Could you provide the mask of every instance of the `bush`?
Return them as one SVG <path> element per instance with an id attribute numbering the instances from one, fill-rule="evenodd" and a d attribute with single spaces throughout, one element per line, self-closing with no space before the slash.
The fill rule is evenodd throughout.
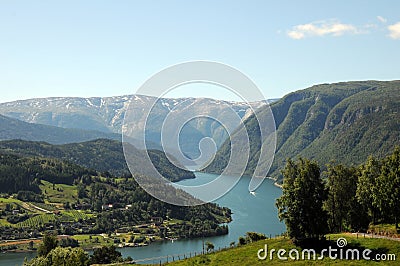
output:
<path id="1" fill-rule="evenodd" d="M 64 238 L 60 240 L 59 245 L 62 247 L 72 247 L 72 248 L 80 246 L 79 245 L 79 244 L 78 240 L 71 238 L 67 237 L 69 238 Z"/>
<path id="2" fill-rule="evenodd" d="M 253 232 L 247 232 L 246 234 L 246 238 L 251 242 L 259 241 L 260 240 L 266 239 L 266 236 L 264 234 Z"/>
<path id="3" fill-rule="evenodd" d="M 106 247 L 108 246 L 104 246 L 102 247 L 94 250 L 93 254 L 90 259 L 90 263 L 93 264 L 107 264 L 119 262 L 122 262 L 123 260 L 122 256 L 120 252 L 116 250 L 115 246 Z"/>
<path id="4" fill-rule="evenodd" d="M 240 236 L 238 240 L 239 244 L 240 245 L 245 245 L 247 242 L 245 238 L 241 236 L 241 238 Z"/>
<path id="5" fill-rule="evenodd" d="M 24 262 L 24 266 L 40 266 L 38 265 L 53 266 L 67 265 L 76 266 L 89 266 L 89 257 L 87 253 L 83 249 L 79 248 L 67 248 L 57 247 L 49 252 L 46 256 L 40 256 L 35 258 L 28 262 Z"/>

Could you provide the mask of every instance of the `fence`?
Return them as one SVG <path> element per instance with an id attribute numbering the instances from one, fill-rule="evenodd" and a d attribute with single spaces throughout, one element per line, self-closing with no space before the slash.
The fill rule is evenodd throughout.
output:
<path id="1" fill-rule="evenodd" d="M 207 251 L 194 251 L 185 253 L 168 255 L 162 256 L 154 257 L 139 259 L 134 259 L 134 261 L 132 261 L 132 264 L 138 263 L 157 264 L 161 265 L 164 263 L 172 262 L 178 260 L 186 259 L 194 257 L 198 255 L 200 255 L 209 254 L 214 252 L 226 250 L 236 247 L 238 245 L 230 245 L 232 246 L 219 247 L 210 251 L 206 252 Z M 268 234 L 270 235 L 266 237 L 270 239 L 275 238 L 282 237 L 282 235 L 278 235 L 272 236 L 272 234 Z M 126 261 L 125 264 L 127 264 Z M 117 265 L 119 264 L 114 264 Z"/>

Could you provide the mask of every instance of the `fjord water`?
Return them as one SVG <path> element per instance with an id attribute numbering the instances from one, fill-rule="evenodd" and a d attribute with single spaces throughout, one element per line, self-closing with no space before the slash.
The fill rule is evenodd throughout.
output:
<path id="1" fill-rule="evenodd" d="M 281 223 L 277 217 L 277 210 L 275 206 L 275 201 L 281 194 L 281 189 L 273 185 L 273 180 L 266 179 L 260 187 L 256 190 L 255 195 L 249 193 L 248 188 L 250 177 L 244 176 L 230 192 L 215 201 L 218 205 L 229 207 L 233 213 L 232 217 L 233 221 L 228 224 L 229 228 L 229 234 L 222 236 L 172 241 L 168 241 L 156 242 L 144 247 L 130 248 L 124 248 L 118 249 L 124 257 L 130 256 L 135 259 L 155 258 L 156 259 L 145 262 L 148 263 L 158 263 L 165 260 L 156 258 L 169 255 L 199 252 L 202 251 L 203 242 L 209 241 L 213 243 L 216 249 L 226 247 L 233 241 L 237 242 L 239 237 L 250 231 L 258 232 L 273 236 L 281 234 L 285 231 L 285 225 Z M 0 265 L 21 265 L 25 256 L 32 258 L 34 254 L 0 254 Z M 196 178 L 180 181 L 179 184 L 190 186 L 204 184 L 216 178 L 216 175 L 204 173 L 196 173 Z"/>
<path id="2" fill-rule="evenodd" d="M 273 185 L 274 181 L 269 179 L 265 179 L 261 186 L 256 190 L 255 195 L 249 193 L 248 188 L 249 182 L 251 178 L 244 175 L 233 189 L 215 202 L 222 206 L 230 207 L 233 213 L 232 217 L 233 221 L 228 224 L 229 228 L 229 234 L 222 236 L 182 240 L 157 242 L 145 247 L 135 248 L 124 248 L 120 250 L 124 257 L 129 256 L 135 259 L 153 258 L 177 254 L 201 252 L 203 243 L 207 241 L 212 242 L 216 249 L 226 247 L 233 241 L 237 242 L 239 237 L 245 235 L 246 232 L 251 231 L 263 233 L 269 236 L 279 235 L 285 231 L 285 225 L 278 220 L 277 215 L 277 210 L 275 206 L 275 201 L 281 194 L 281 189 Z M 196 173 L 196 178 L 180 181 L 179 184 L 190 186 L 204 184 L 216 178 L 216 175 L 204 173 Z M 157 263 L 165 259 L 155 259 L 152 261 L 147 261 L 147 263 Z"/>

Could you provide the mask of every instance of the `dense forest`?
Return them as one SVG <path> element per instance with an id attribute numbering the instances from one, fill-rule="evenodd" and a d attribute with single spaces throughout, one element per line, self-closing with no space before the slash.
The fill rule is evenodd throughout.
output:
<path id="1" fill-rule="evenodd" d="M 356 167 L 332 163 L 327 165 L 326 170 L 321 174 L 320 167 L 317 162 L 301 158 L 295 161 L 289 159 L 283 171 L 283 194 L 277 201 L 277 205 L 280 219 L 285 222 L 289 236 L 296 240 L 322 237 L 327 233 L 331 233 L 347 231 L 356 232 L 366 232 L 371 224 L 395 224 L 395 228 L 399 231 L 400 213 L 400 148 L 396 147 L 393 153 L 381 159 L 377 159 L 371 156 L 362 164 Z"/>
<path id="2" fill-rule="evenodd" d="M 53 159 L 32 157 L 32 158 L 21 157 L 16 155 L 0 153 L 0 193 L 16 193 L 20 191 L 29 191 L 40 194 L 39 184 L 41 180 L 45 180 L 54 183 L 68 184 L 72 185 L 77 177 L 97 175 L 96 171 L 89 170 L 77 165 L 67 162 L 63 162 L 59 160 Z"/>
<path id="3" fill-rule="evenodd" d="M 4 141 L 0 142 L 0 149 L 4 152 L 18 155 L 51 158 L 55 158 L 73 163 L 87 168 L 94 169 L 101 172 L 108 172 L 113 175 L 118 176 L 129 176 L 130 172 L 127 166 L 123 151 L 122 143 L 120 141 L 104 139 L 100 139 L 92 141 L 60 145 L 52 145 L 48 143 L 18 140 Z M 159 173 L 171 181 L 177 181 L 189 178 L 195 178 L 193 173 L 177 167 L 170 162 L 163 152 L 156 150 L 148 150 L 149 156 Z M 135 170 L 135 168 L 144 167 L 145 164 L 141 163 L 146 152 L 135 148 L 131 144 L 129 147 L 130 154 L 133 158 L 131 167 Z"/>

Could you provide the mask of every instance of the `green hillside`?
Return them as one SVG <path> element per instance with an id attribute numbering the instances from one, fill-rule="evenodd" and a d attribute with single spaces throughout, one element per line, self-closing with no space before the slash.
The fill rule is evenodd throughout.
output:
<path id="1" fill-rule="evenodd" d="M 4 141 L 0 142 L 0 151 L 25 156 L 33 156 L 59 159 L 102 172 L 109 172 L 114 175 L 121 176 L 131 175 L 126 164 L 121 142 L 115 140 L 101 139 L 91 141 L 60 145 L 54 145 L 43 142 L 39 142 L 16 140 Z M 172 181 L 177 181 L 188 178 L 194 178 L 194 173 L 181 169 L 172 164 L 167 158 L 163 152 L 156 150 L 150 150 L 148 153 L 158 171 L 167 178 Z M 142 160 L 146 153 L 130 145 L 131 152 L 130 153 L 136 163 L 133 168 L 143 167 Z"/>
<path id="2" fill-rule="evenodd" d="M 179 261 L 168 263 L 167 265 L 216 265 L 230 265 L 234 266 L 253 265 L 279 265 L 283 264 L 288 265 L 372 265 L 377 263 L 376 261 L 356 260 L 331 260 L 325 252 L 324 260 L 291 260 L 289 257 L 288 260 L 279 260 L 277 256 L 277 251 L 284 248 L 287 252 L 282 256 L 288 256 L 288 252 L 292 249 L 296 249 L 300 251 L 300 255 L 302 249 L 293 245 L 290 240 L 283 238 L 277 238 L 258 241 L 245 245 L 224 250 Z M 329 235 L 331 241 L 327 242 L 333 248 L 337 248 L 336 241 L 339 237 L 344 237 L 348 242 L 347 248 L 355 248 L 362 250 L 367 248 L 372 250 L 371 254 L 376 253 L 395 254 L 397 259 L 400 253 L 400 246 L 398 241 L 383 239 L 358 238 L 354 235 L 348 234 Z M 274 248 L 273 260 L 269 260 L 269 256 L 264 260 L 258 259 L 257 254 L 258 250 L 265 248 L 266 244 L 270 252 Z M 386 265 L 397 265 L 398 261 L 386 261 L 380 263 Z"/>
<path id="3" fill-rule="evenodd" d="M 301 156 L 317 160 L 322 164 L 332 160 L 351 165 L 361 164 L 371 154 L 377 157 L 381 157 L 391 152 L 394 146 L 400 144 L 400 81 L 363 81 L 359 82 L 346 82 L 316 85 L 307 89 L 291 93 L 271 105 L 275 120 L 277 131 L 277 142 L 275 158 L 269 174 L 274 177 L 280 177 L 280 172 L 286 159 Z M 245 174 L 252 174 L 258 161 L 259 143 L 259 129 L 254 116 L 245 121 L 252 146 L 250 160 Z M 220 173 L 226 164 L 230 151 L 228 139 L 218 152 L 215 159 L 204 171 L 209 172 Z"/>
<path id="4" fill-rule="evenodd" d="M 193 207 L 182 207 L 168 204 L 154 198 L 143 190 L 133 178 L 124 178 L 108 175 L 67 162 L 56 159 L 19 156 L 0 152 L 0 234 L 3 240 L 25 239 L 38 236 L 46 231 L 51 230 L 58 234 L 74 235 L 79 234 L 93 234 L 110 233 L 119 230 L 124 233 L 133 232 L 141 235 L 146 242 L 167 237 L 176 238 L 189 238 L 198 237 L 205 233 L 208 236 L 228 234 L 227 225 L 219 225 L 231 221 L 231 211 L 227 208 L 220 207 L 216 204 L 210 203 Z M 188 202 L 196 200 L 186 193 L 169 186 L 165 186 L 164 191 L 172 196 L 184 196 Z M 159 217 L 160 224 L 152 227 L 153 217 Z"/>

